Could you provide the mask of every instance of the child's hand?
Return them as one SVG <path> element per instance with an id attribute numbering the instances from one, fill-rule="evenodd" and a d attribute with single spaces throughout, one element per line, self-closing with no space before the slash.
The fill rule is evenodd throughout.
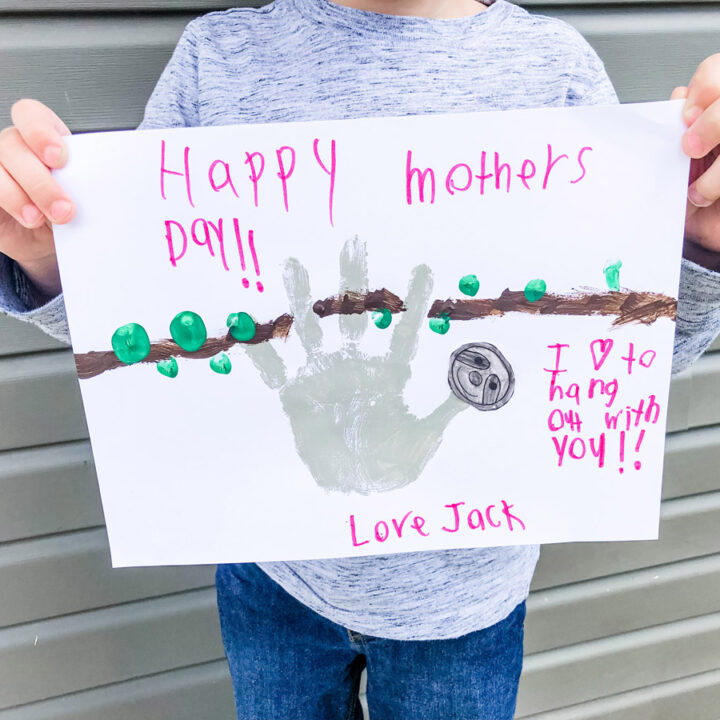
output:
<path id="1" fill-rule="evenodd" d="M 672 99 L 686 99 L 683 116 L 688 128 L 683 137 L 682 145 L 684 152 L 692 158 L 685 232 L 687 239 L 709 251 L 702 262 L 716 268 L 720 257 L 714 257 L 711 253 L 720 253 L 720 53 L 708 58 L 701 63 L 687 87 L 677 87 L 672 94 Z"/>
<path id="2" fill-rule="evenodd" d="M 69 129 L 51 109 L 36 100 L 23 99 L 14 104 L 11 113 L 13 124 L 0 132 L 0 251 L 17 261 L 29 278 L 43 294 L 53 297 L 61 291 L 51 223 L 63 224 L 71 219 L 75 210 L 73 203 L 51 175 L 50 168 L 60 168 L 66 163 L 68 152 L 63 137 L 70 134 Z"/>

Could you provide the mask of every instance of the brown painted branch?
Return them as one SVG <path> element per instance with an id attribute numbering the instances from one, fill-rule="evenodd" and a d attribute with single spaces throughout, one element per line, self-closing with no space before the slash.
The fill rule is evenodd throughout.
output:
<path id="1" fill-rule="evenodd" d="M 283 314 L 270 323 L 264 324 L 256 324 L 256 334 L 251 340 L 243 342 L 237 340 L 228 334 L 220 338 L 209 338 L 201 348 L 194 352 L 189 352 L 182 349 L 172 339 L 164 339 L 152 343 L 149 355 L 141 363 L 153 363 L 173 357 L 200 358 L 209 358 L 238 344 L 256 344 L 277 338 L 283 339 L 287 337 L 293 322 L 293 317 L 288 314 Z M 79 379 L 85 379 L 96 376 L 108 370 L 128 366 L 117 358 L 113 351 L 92 351 L 74 356 Z"/>
<path id="2" fill-rule="evenodd" d="M 512 291 L 506 288 L 498 298 L 437 300 L 433 302 L 428 313 L 428 317 L 441 317 L 446 314 L 451 320 L 466 320 L 504 315 L 509 312 L 517 312 L 538 315 L 586 316 L 617 316 L 612 325 L 618 326 L 631 323 L 651 324 L 661 317 L 675 319 L 678 301 L 661 293 L 627 291 L 623 292 L 612 291 L 575 293 L 566 295 L 547 293 L 536 302 L 529 302 L 522 291 Z"/>
<path id="3" fill-rule="evenodd" d="M 498 298 L 477 298 L 434 300 L 428 312 L 427 317 L 440 317 L 444 315 L 455 321 L 501 316 L 509 312 L 518 312 L 539 315 L 588 316 L 617 316 L 613 324 L 617 326 L 635 322 L 649 325 L 661 317 L 675 319 L 677 300 L 659 293 L 625 291 L 585 292 L 562 295 L 547 293 L 533 304 L 526 299 L 523 292 L 505 289 Z M 293 323 L 293 316 L 284 313 L 269 324 L 256 324 L 256 334 L 252 340 L 242 343 L 234 339 L 229 333 L 221 338 L 209 338 L 199 351 L 192 352 L 184 351 L 171 338 L 152 342 L 150 354 L 141 363 L 153 363 L 173 357 L 209 358 L 238 344 L 257 344 L 268 340 L 287 337 Z M 313 306 L 314 312 L 322 318 L 335 314 L 360 314 L 366 311 L 387 308 L 392 314 L 407 310 L 399 296 L 385 289 L 364 293 L 350 292 L 316 301 Z M 78 376 L 82 379 L 94 377 L 106 371 L 125 366 L 112 351 L 91 351 L 75 355 Z"/>
<path id="4" fill-rule="evenodd" d="M 338 296 L 329 297 L 323 300 L 316 301 L 313 306 L 313 311 L 322 318 L 335 314 L 361 314 L 366 311 L 386 309 L 393 313 L 399 313 L 406 309 L 401 298 L 385 288 L 364 293 L 349 291 Z"/>

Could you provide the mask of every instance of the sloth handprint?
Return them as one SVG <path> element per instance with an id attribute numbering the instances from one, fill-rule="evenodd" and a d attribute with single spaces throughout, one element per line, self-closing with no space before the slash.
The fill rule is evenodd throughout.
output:
<path id="1" fill-rule="evenodd" d="M 443 432 L 454 417 L 469 406 L 452 394 L 426 417 L 419 418 L 410 411 L 403 398 L 404 388 L 411 376 L 411 364 L 417 348 L 419 331 L 425 317 L 432 287 L 432 273 L 427 265 L 418 265 L 412 272 L 401 318 L 394 324 L 388 352 L 381 356 L 367 356 L 357 346 L 368 325 L 368 312 L 339 316 L 343 345 L 340 350 L 327 353 L 322 350 L 323 337 L 320 319 L 314 311 L 308 272 L 298 260 L 292 258 L 285 262 L 284 281 L 296 331 L 306 354 L 306 361 L 294 377 L 289 377 L 283 359 L 269 343 L 245 346 L 246 351 L 267 386 L 277 391 L 293 432 L 297 451 L 318 485 L 328 490 L 367 494 L 400 488 L 415 481 L 442 441 Z M 356 237 L 345 243 L 340 256 L 340 293 L 367 291 L 367 258 L 365 244 Z"/>

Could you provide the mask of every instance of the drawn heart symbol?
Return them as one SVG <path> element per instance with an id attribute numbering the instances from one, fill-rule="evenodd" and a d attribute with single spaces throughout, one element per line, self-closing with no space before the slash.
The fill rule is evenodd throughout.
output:
<path id="1" fill-rule="evenodd" d="M 591 342 L 590 347 L 595 371 L 599 370 L 604 363 L 613 346 L 613 339 L 598 339 Z M 600 354 L 598 359 L 598 349 Z"/>

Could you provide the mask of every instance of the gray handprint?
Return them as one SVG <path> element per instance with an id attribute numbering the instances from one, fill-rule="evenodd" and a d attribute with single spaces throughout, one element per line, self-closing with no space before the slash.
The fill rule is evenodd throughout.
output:
<path id="1" fill-rule="evenodd" d="M 411 362 L 416 352 L 419 330 L 426 312 L 432 286 L 432 273 L 426 265 L 417 266 L 412 272 L 405 304 L 406 310 L 394 327 L 389 350 L 384 356 L 367 356 L 358 349 L 358 342 L 368 326 L 367 313 L 339 316 L 344 345 L 338 352 L 322 353 L 322 332 L 319 319 L 313 310 L 308 273 L 298 260 L 291 258 L 285 264 L 284 281 L 298 335 L 307 354 L 307 361 L 294 378 L 288 378 L 284 362 L 269 343 L 244 346 L 267 386 L 278 391 L 284 411 L 290 420 L 297 451 L 318 485 L 329 490 L 367 494 L 403 487 L 416 480 L 441 443 L 443 432 L 453 417 L 469 406 L 450 393 L 445 401 L 426 417 L 418 418 L 410 412 L 403 399 L 403 390 L 411 375 Z M 365 244 L 356 237 L 345 243 L 340 258 L 341 292 L 367 292 L 367 258 Z"/>

